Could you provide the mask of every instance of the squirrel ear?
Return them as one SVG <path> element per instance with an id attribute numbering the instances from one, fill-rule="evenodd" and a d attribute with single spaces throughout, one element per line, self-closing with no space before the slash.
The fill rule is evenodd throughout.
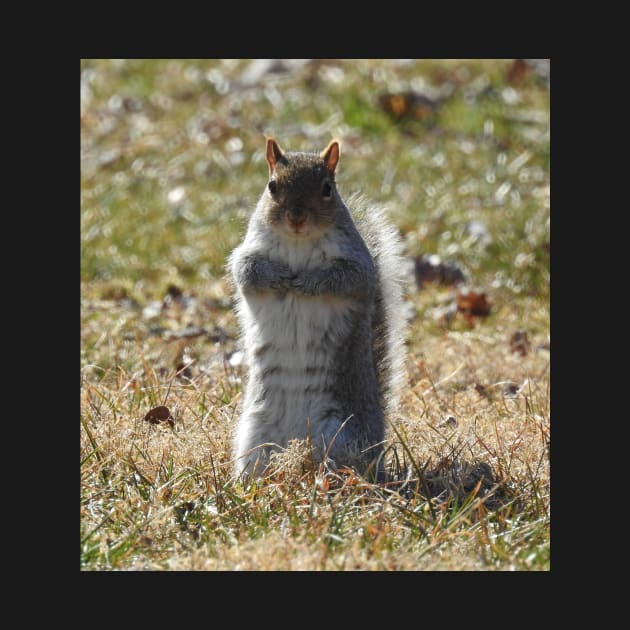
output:
<path id="1" fill-rule="evenodd" d="M 320 155 L 326 164 L 329 172 L 331 176 L 334 175 L 335 169 L 340 157 L 340 148 L 338 140 L 333 139 L 324 150 Z"/>
<path id="2" fill-rule="evenodd" d="M 266 158 L 269 165 L 270 175 L 275 169 L 276 163 L 280 161 L 287 161 L 282 150 L 275 140 L 272 138 L 268 138 L 266 148 Z"/>

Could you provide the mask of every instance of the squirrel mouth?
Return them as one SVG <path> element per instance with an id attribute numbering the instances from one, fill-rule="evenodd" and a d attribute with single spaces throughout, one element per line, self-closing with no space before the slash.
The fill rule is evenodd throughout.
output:
<path id="1" fill-rule="evenodd" d="M 288 218 L 286 222 L 286 225 L 290 233 L 297 235 L 302 235 L 308 232 L 309 228 L 307 218 L 297 220 Z"/>

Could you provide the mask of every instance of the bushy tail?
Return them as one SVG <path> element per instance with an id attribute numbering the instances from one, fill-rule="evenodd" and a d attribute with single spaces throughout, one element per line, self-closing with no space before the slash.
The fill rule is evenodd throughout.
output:
<path id="1" fill-rule="evenodd" d="M 373 356 L 381 404 L 385 413 L 392 413 L 397 406 L 404 378 L 405 342 L 406 320 L 402 300 L 405 270 L 404 260 L 401 254 L 402 244 L 396 228 L 390 224 L 381 208 L 369 205 L 360 195 L 353 195 L 348 204 L 358 229 L 374 260 L 379 278 L 373 322 Z"/>

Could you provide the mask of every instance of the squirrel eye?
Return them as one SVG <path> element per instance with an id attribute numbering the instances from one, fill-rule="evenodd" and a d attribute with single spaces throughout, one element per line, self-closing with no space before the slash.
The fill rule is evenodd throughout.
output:
<path id="1" fill-rule="evenodd" d="M 270 180 L 268 184 L 268 188 L 271 193 L 274 194 L 277 192 L 277 182 L 274 180 Z"/>
<path id="2" fill-rule="evenodd" d="M 327 199 L 331 198 L 332 192 L 332 188 L 330 184 L 331 183 L 326 182 L 323 186 L 322 191 L 322 196 Z"/>

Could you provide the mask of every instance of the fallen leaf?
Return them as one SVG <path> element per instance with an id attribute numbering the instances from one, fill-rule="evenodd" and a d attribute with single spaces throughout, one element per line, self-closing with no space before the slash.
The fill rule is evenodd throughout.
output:
<path id="1" fill-rule="evenodd" d="M 168 407 L 164 406 L 159 406 L 152 409 L 145 415 L 144 420 L 152 424 L 158 424 L 166 421 L 172 427 L 174 427 L 174 421 L 172 417 L 171 413 Z"/>
<path id="2" fill-rule="evenodd" d="M 468 319 L 472 316 L 484 317 L 490 315 L 491 306 L 487 299 L 486 293 L 468 289 L 464 289 L 457 293 L 456 300 L 458 311 L 462 312 Z"/>

